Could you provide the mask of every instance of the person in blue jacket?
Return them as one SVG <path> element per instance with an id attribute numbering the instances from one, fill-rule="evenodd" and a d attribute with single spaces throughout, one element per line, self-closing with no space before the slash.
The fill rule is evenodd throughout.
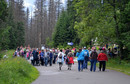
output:
<path id="1" fill-rule="evenodd" d="M 86 48 L 85 46 L 82 52 L 84 53 L 84 64 L 83 62 L 84 69 L 85 69 L 89 68 L 87 67 L 89 59 L 89 52 Z"/>
<path id="2" fill-rule="evenodd" d="M 79 52 L 76 53 L 76 55 L 78 58 L 77 57 L 78 63 L 78 71 L 83 71 L 83 67 L 84 57 L 84 53 L 83 53 L 81 48 L 80 47 Z"/>
<path id="3" fill-rule="evenodd" d="M 41 54 L 40 52 L 40 57 L 41 65 L 44 66 L 44 50 L 42 50 Z"/>
<path id="4" fill-rule="evenodd" d="M 35 65 L 35 62 L 37 66 L 38 64 L 38 52 L 34 49 L 32 53 L 33 55 L 34 61 L 33 65 Z"/>

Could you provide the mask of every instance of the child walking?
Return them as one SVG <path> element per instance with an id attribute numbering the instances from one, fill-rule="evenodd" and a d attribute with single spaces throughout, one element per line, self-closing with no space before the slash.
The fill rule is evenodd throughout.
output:
<path id="1" fill-rule="evenodd" d="M 69 52 L 67 58 L 67 60 L 66 60 L 68 63 L 67 62 L 68 66 L 68 70 L 71 70 L 72 64 L 74 64 L 73 57 L 73 53 L 71 52 Z"/>

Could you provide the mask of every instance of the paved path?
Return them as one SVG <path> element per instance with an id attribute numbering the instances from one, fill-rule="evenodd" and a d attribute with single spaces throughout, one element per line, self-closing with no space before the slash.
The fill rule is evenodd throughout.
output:
<path id="1" fill-rule="evenodd" d="M 52 66 L 53 67 L 47 66 L 49 67 L 42 66 L 38 66 L 36 67 L 40 73 L 40 74 L 39 78 L 35 80 L 32 84 L 130 84 L 130 76 L 128 76 L 122 73 L 111 70 L 106 70 L 106 72 L 101 72 L 95 71 L 97 72 L 90 72 L 88 68 L 88 70 L 84 70 L 83 72 L 78 72 L 77 67 L 77 63 L 74 63 L 76 64 L 72 66 L 72 70 L 70 71 L 67 70 L 67 66 L 64 64 L 61 71 L 58 70 L 58 66 L 57 64 Z"/>

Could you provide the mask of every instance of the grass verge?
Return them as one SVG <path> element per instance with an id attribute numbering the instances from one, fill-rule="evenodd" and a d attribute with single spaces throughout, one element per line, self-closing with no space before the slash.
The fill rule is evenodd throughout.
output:
<path id="1" fill-rule="evenodd" d="M 116 58 L 114 59 L 109 59 L 109 62 L 108 60 L 106 67 L 107 65 L 107 69 L 115 70 L 119 72 L 121 72 L 130 76 L 130 62 L 128 61 L 129 62 L 125 61 L 122 60 L 120 65 L 119 60 L 120 59 Z"/>
<path id="2" fill-rule="evenodd" d="M 15 50 L 9 50 L 7 51 L 0 51 L 1 58 L 3 58 L 4 55 L 7 55 L 8 57 L 8 59 L 4 59 L 0 60 L 0 84 L 29 84 L 33 82 L 39 75 L 39 73 L 35 67 L 34 67 L 27 61 L 23 58 L 17 57 L 19 58 L 15 57 L 17 58 L 12 58 L 13 56 L 13 54 Z"/>
<path id="3" fill-rule="evenodd" d="M 0 61 L 0 83 L 3 84 L 29 84 L 36 79 L 39 75 L 39 73 L 36 68 L 31 65 L 30 63 L 23 58 L 17 57 L 19 58 L 15 58 L 5 59 Z"/>
<path id="4" fill-rule="evenodd" d="M 13 52 L 14 54 L 15 50 L 2 50 L 4 51 L 0 51 L 0 59 L 2 59 L 4 55 L 7 55 L 8 58 L 12 58 L 13 56 Z"/>

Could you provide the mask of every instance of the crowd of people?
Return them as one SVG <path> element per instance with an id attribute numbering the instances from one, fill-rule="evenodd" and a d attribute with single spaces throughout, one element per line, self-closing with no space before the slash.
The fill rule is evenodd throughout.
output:
<path id="1" fill-rule="evenodd" d="M 81 48 L 77 49 L 76 48 L 70 49 L 69 48 L 64 50 L 65 49 L 50 49 L 48 48 L 44 49 L 32 48 L 32 49 L 29 47 L 22 48 L 24 47 L 18 47 L 14 53 L 13 56 L 16 57 L 16 56 L 19 57 L 23 57 L 28 60 L 31 60 L 31 64 L 35 66 L 45 66 L 47 67 L 48 65 L 51 66 L 58 63 L 59 65 L 59 70 L 61 70 L 64 63 L 68 66 L 68 70 L 71 70 L 72 68 L 73 63 L 74 65 L 74 59 L 78 58 L 77 59 L 78 65 L 78 71 L 83 71 L 84 69 L 88 69 L 88 63 L 90 60 L 90 71 L 93 72 L 91 71 L 95 72 L 96 70 L 96 63 L 99 62 L 99 71 L 105 71 L 106 65 L 106 61 L 108 61 L 108 57 L 107 56 L 105 47 L 101 48 L 98 50 L 96 50 L 96 47 L 92 47 L 92 49 L 86 49 L 86 47 Z"/>

